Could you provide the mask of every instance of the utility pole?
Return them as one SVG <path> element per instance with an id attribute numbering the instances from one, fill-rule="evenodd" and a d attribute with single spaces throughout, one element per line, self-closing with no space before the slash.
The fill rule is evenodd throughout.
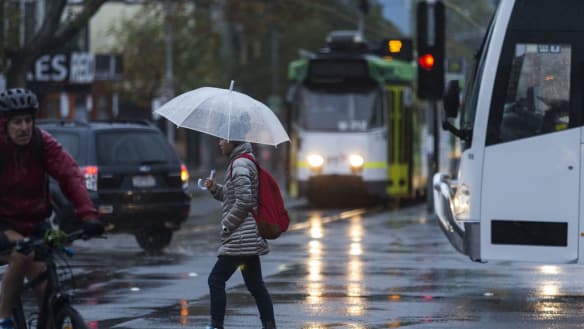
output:
<path id="1" fill-rule="evenodd" d="M 277 29 L 274 23 L 271 23 L 271 58 L 272 72 L 271 95 L 278 95 L 279 89 L 279 34 Z"/>
<path id="2" fill-rule="evenodd" d="M 365 16 L 369 11 L 369 1 L 367 0 L 360 0 L 358 13 L 359 20 L 358 23 L 358 31 L 362 38 L 363 36 L 364 38 L 365 28 Z"/>
<path id="3" fill-rule="evenodd" d="M 165 5 L 165 9 L 166 13 L 165 18 L 165 45 L 166 67 L 165 79 L 162 90 L 162 98 L 165 103 L 174 97 L 173 55 L 173 30 L 171 22 L 171 17 L 174 10 L 173 0 L 166 0 Z M 174 125 L 168 120 L 166 120 L 166 135 L 168 140 L 171 145 L 174 145 Z"/>

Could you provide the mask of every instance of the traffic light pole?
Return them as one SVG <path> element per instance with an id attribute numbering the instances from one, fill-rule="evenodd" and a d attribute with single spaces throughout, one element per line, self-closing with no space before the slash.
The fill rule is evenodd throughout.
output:
<path id="1" fill-rule="evenodd" d="M 439 171 L 440 163 L 440 128 L 441 130 L 440 114 L 438 108 L 438 99 L 429 99 L 426 104 L 426 119 L 428 132 L 427 136 L 432 139 L 427 144 L 426 154 L 427 164 L 427 173 L 428 177 L 426 194 L 427 208 L 428 213 L 434 213 L 433 186 L 433 176 Z"/>
<path id="2" fill-rule="evenodd" d="M 440 136 L 440 128 L 438 106 L 437 101 L 442 98 L 444 87 L 445 36 L 445 12 L 443 3 L 439 0 L 426 0 L 418 2 L 416 14 L 416 27 L 417 65 L 417 94 L 419 98 L 428 101 L 427 111 L 428 137 L 432 139 L 432 146 L 428 145 L 427 157 L 428 161 L 427 206 L 428 212 L 433 212 L 434 208 L 433 191 L 433 177 L 439 170 Z"/>
<path id="3" fill-rule="evenodd" d="M 433 188 L 433 175 L 439 171 L 440 151 L 440 118 L 438 110 L 438 101 L 434 99 L 428 101 L 428 105 L 426 108 L 426 114 L 428 126 L 428 137 L 432 137 L 432 143 L 431 148 L 427 153 L 428 176 L 427 187 L 427 199 L 426 197 L 427 205 L 427 209 L 428 213 L 432 213 L 434 211 Z"/>

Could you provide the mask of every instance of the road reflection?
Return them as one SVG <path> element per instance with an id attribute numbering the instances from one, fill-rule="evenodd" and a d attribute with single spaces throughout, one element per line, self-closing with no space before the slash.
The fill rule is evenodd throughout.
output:
<path id="1" fill-rule="evenodd" d="M 542 299 L 542 301 L 535 303 L 535 308 L 539 319 L 555 319 L 563 313 L 562 307 L 563 303 L 559 303 L 554 297 L 560 296 L 561 292 L 561 285 L 559 280 L 550 279 L 551 276 L 556 276 L 561 274 L 561 267 L 547 265 L 539 267 L 538 271 L 546 276 L 537 284 L 536 296 Z"/>
<path id="2" fill-rule="evenodd" d="M 349 261 L 347 264 L 347 289 L 348 303 L 346 313 L 350 316 L 360 316 L 364 315 L 365 305 L 365 299 L 363 295 L 364 291 L 363 268 L 363 263 L 361 259 L 363 252 L 362 239 L 364 232 L 361 216 L 356 216 L 351 218 L 347 233 L 350 243 L 348 254 L 349 254 Z"/>
<path id="3" fill-rule="evenodd" d="M 313 214 L 308 221 L 310 226 L 309 232 L 311 239 L 308 244 L 308 254 L 309 256 L 306 263 L 307 269 L 307 292 L 306 303 L 310 306 L 312 310 L 318 312 L 321 308 L 323 291 L 322 276 L 322 244 L 320 240 L 323 237 L 322 220 L 321 216 L 317 214 Z"/>
<path id="4" fill-rule="evenodd" d="M 349 242 L 344 249 L 348 261 L 344 261 L 345 265 L 344 283 L 341 285 L 345 286 L 345 312 L 347 316 L 361 316 L 365 315 L 366 306 L 364 293 L 365 293 L 364 273 L 362 257 L 364 252 L 362 242 L 364 234 L 363 218 L 359 215 L 355 215 L 350 218 L 350 224 L 346 230 L 347 240 Z M 309 311 L 314 315 L 320 314 L 324 311 L 325 295 L 325 287 L 324 282 L 332 281 L 333 278 L 326 279 L 323 274 L 324 267 L 332 267 L 337 264 L 326 264 L 327 260 L 334 261 L 335 257 L 331 257 L 324 248 L 323 239 L 326 239 L 326 232 L 323 228 L 323 217 L 317 214 L 313 214 L 308 221 L 309 225 L 308 233 L 310 239 L 306 247 L 308 254 L 305 264 L 307 270 L 306 281 L 306 297 L 305 302 L 309 307 Z M 312 329 L 321 328 L 318 324 L 310 324 L 306 329 Z M 366 327 L 354 326 L 352 328 L 360 329 Z"/>
<path id="5" fill-rule="evenodd" d="M 180 324 L 183 325 L 183 326 L 188 324 L 189 309 L 188 308 L 188 301 L 184 299 L 182 299 L 179 301 L 180 309 Z"/>

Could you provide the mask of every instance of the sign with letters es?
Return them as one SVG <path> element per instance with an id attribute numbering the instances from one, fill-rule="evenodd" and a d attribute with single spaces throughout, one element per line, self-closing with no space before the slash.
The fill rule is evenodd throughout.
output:
<path id="1" fill-rule="evenodd" d="M 85 84 L 93 82 L 95 77 L 95 55 L 87 52 L 74 52 L 70 53 L 55 53 L 43 55 L 37 59 L 29 72 L 27 76 L 28 81 L 35 82 L 56 82 Z"/>

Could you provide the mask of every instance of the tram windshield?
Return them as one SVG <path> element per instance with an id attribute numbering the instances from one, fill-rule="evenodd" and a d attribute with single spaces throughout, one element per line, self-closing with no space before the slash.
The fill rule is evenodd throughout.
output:
<path id="1" fill-rule="evenodd" d="M 296 123 L 306 130 L 350 132 L 365 131 L 382 126 L 384 119 L 384 114 L 382 104 L 382 99 L 380 90 L 375 86 L 364 88 L 343 88 L 330 87 L 302 87 L 297 97 L 295 116 Z"/>

